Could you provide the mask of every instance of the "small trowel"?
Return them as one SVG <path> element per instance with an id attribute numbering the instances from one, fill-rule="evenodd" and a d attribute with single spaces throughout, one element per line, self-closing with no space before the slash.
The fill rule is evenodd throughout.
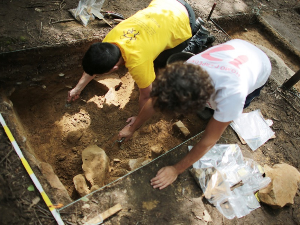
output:
<path id="1" fill-rule="evenodd" d="M 118 139 L 114 141 L 111 147 L 113 147 L 116 142 L 117 142 L 121 144 L 125 139 L 124 137 L 120 140 L 118 140 Z"/>
<path id="2" fill-rule="evenodd" d="M 104 18 L 104 17 L 100 12 L 95 9 L 91 8 L 90 12 L 96 17 L 101 20 L 101 19 L 105 22 L 111 27 L 113 26 Z"/>

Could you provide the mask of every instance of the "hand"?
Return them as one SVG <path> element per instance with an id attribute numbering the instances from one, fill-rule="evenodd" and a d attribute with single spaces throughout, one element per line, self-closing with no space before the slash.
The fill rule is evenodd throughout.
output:
<path id="1" fill-rule="evenodd" d="M 79 96 L 81 92 L 76 90 L 75 88 L 73 89 L 72 90 L 68 92 L 68 96 L 67 101 L 69 102 L 74 101 L 79 98 Z"/>
<path id="2" fill-rule="evenodd" d="M 131 126 L 135 121 L 137 117 L 135 116 L 128 118 L 126 122 L 128 123 L 127 126 Z"/>
<path id="3" fill-rule="evenodd" d="M 132 136 L 134 132 L 132 132 L 130 128 L 132 128 L 128 125 L 126 125 L 119 133 L 118 137 L 120 141 L 122 138 L 125 138 L 125 141 L 129 140 Z"/>
<path id="4" fill-rule="evenodd" d="M 166 187 L 171 184 L 177 179 L 178 175 L 178 173 L 174 166 L 168 166 L 160 169 L 155 177 L 151 179 L 151 184 L 153 187 L 154 188 L 159 188 L 160 190 Z"/>

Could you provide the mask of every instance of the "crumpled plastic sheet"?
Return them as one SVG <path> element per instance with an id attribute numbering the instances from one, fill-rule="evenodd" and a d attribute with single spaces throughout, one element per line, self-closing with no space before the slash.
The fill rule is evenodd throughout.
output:
<path id="1" fill-rule="evenodd" d="M 244 158 L 238 144 L 217 144 L 199 160 L 193 164 L 191 171 L 196 181 L 201 188 L 206 199 L 212 204 L 228 219 L 240 218 L 248 214 L 253 210 L 261 206 L 254 194 L 254 193 L 268 185 L 272 180 L 268 177 L 263 177 L 264 172 L 262 167 L 252 159 Z M 189 146 L 189 150 L 191 150 L 193 146 Z"/>
<path id="2" fill-rule="evenodd" d="M 233 121 L 230 125 L 234 130 L 237 133 L 241 136 L 253 151 L 254 151 L 262 145 L 267 141 L 275 134 L 269 126 L 269 121 L 265 120 L 262 115 L 260 110 L 259 109 L 248 113 L 244 113 L 238 118 Z"/>
<path id="3" fill-rule="evenodd" d="M 94 17 L 92 13 L 91 12 L 92 9 L 98 11 L 96 12 L 100 12 L 105 0 L 80 0 L 76 9 L 71 9 L 69 10 L 70 12 L 76 20 L 80 21 L 84 26 L 87 26 L 89 21 L 94 19 Z"/>

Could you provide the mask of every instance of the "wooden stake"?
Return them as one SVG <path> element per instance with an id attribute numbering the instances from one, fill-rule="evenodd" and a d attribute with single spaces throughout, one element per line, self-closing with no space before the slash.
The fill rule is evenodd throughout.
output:
<path id="1" fill-rule="evenodd" d="M 85 223 L 85 225 L 100 224 L 106 219 L 111 216 L 118 212 L 118 211 L 122 210 L 122 207 L 119 203 L 114 206 L 110 208 L 104 212 L 97 216 L 91 219 Z"/>

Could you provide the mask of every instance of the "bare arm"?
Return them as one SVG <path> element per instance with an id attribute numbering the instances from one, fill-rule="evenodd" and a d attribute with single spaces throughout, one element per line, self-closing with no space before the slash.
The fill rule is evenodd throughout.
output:
<path id="1" fill-rule="evenodd" d="M 141 88 L 139 89 L 140 93 L 139 100 L 139 106 L 140 112 L 141 110 L 145 104 L 150 98 L 150 94 L 152 90 L 152 84 L 149 85 L 149 86 L 145 88 Z"/>
<path id="2" fill-rule="evenodd" d="M 92 76 L 91 76 L 84 72 L 82 76 L 77 84 L 72 90 L 68 92 L 68 97 L 67 101 L 70 102 L 70 101 L 74 101 L 79 98 L 79 96 L 81 92 L 90 81 L 95 78 L 96 75 Z"/>
<path id="3" fill-rule="evenodd" d="M 155 113 L 155 111 L 153 107 L 153 103 L 154 104 L 156 99 L 152 98 L 149 98 L 147 102 L 146 102 L 133 123 L 134 124 L 128 125 L 126 125 L 119 133 L 119 139 L 121 139 L 123 137 L 127 138 L 124 140 L 126 141 L 131 138 L 131 137 L 135 131 L 139 129 L 143 124 L 145 122 Z"/>
<path id="4" fill-rule="evenodd" d="M 177 176 L 183 172 L 192 165 L 203 156 L 214 146 L 230 123 L 231 122 L 220 122 L 211 117 L 209 122 L 201 139 L 183 159 L 173 166 L 164 167 L 158 171 L 157 175 L 151 181 L 151 185 L 155 188 L 163 189 L 172 183 L 177 179 Z"/>
<path id="5" fill-rule="evenodd" d="M 152 84 L 149 85 L 149 86 L 145 88 L 141 88 L 139 89 L 140 93 L 139 98 L 139 112 L 141 111 L 143 107 L 150 98 L 150 94 L 152 89 Z M 127 126 L 128 125 L 132 125 L 135 121 L 137 117 L 135 116 L 128 118 L 126 122 L 128 122 Z"/>

